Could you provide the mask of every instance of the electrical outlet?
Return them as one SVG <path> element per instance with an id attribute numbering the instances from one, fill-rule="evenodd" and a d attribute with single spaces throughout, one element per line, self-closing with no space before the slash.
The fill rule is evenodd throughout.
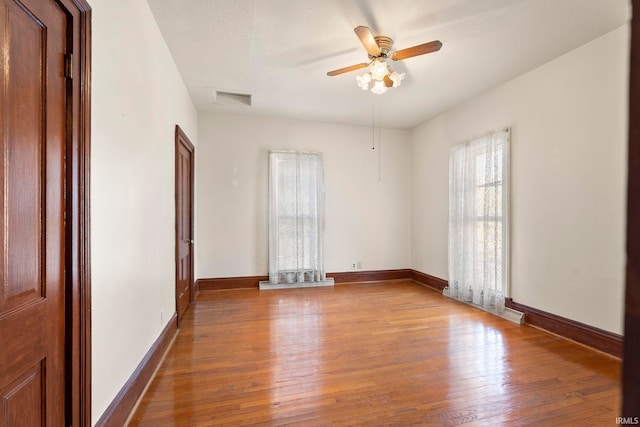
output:
<path id="1" fill-rule="evenodd" d="M 357 268 L 357 262 L 352 262 L 351 267 L 352 270 L 356 270 Z"/>

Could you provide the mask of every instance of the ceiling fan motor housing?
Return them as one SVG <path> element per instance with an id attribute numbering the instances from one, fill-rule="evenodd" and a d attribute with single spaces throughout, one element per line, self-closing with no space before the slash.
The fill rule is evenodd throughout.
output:
<path id="1" fill-rule="evenodd" d="M 393 43 L 392 39 L 386 36 L 375 36 L 374 39 L 381 51 L 381 55 L 378 57 L 384 57 L 386 58 L 388 53 L 391 49 Z M 370 55 L 369 55 L 370 59 L 376 58 Z"/>

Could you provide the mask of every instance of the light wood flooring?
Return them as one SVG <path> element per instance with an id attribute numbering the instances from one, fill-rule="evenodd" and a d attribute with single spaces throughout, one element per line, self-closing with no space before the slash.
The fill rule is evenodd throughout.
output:
<path id="1" fill-rule="evenodd" d="M 517 325 L 449 299 L 410 280 L 396 281 L 338 285 L 334 288 L 316 288 L 260 291 L 256 289 L 202 292 L 185 316 L 181 331 L 132 418 L 130 426 L 217 426 L 264 425 L 337 426 L 474 425 L 615 426 L 620 406 L 620 360 L 527 326 Z"/>

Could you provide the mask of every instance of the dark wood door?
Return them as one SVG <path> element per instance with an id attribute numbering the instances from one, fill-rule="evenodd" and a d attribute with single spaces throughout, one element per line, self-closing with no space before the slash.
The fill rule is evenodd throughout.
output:
<path id="1" fill-rule="evenodd" d="M 65 61 L 67 14 L 53 1 L 31 0 L 0 0 L 2 28 L 0 40 L 2 50 L 0 63 L 2 84 L 0 120 L 3 133 L 0 167 L 2 171 L 2 195 L 0 202 L 3 222 L 0 231 L 2 254 L 0 264 L 0 425 L 5 426 L 64 426 L 65 374 L 65 229 L 64 222 L 65 196 L 66 92 Z"/>
<path id="2" fill-rule="evenodd" d="M 187 308 L 192 300 L 193 268 L 193 183 L 194 147 L 179 126 L 176 126 L 176 245 L 176 308 L 179 322 Z"/>

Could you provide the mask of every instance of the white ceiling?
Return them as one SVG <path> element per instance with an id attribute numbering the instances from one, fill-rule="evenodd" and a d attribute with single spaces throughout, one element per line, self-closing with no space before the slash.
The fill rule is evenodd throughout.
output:
<path id="1" fill-rule="evenodd" d="M 547 62 L 622 25 L 630 19 L 629 0 L 207 0 L 147 0 L 198 111 L 225 112 L 371 125 L 374 108 L 379 108 L 380 126 L 410 129 L 471 97 Z M 366 53 L 352 29 L 359 25 L 369 26 L 373 33 L 392 37 L 395 50 L 438 39 L 444 44 L 439 52 L 390 63 L 396 71 L 407 73 L 402 85 L 379 95 L 359 89 L 355 80 L 358 71 L 332 77 L 325 76 L 328 71 L 367 61 Z M 252 94 L 252 106 L 214 104 L 208 94 L 208 88 L 219 91 Z"/>

